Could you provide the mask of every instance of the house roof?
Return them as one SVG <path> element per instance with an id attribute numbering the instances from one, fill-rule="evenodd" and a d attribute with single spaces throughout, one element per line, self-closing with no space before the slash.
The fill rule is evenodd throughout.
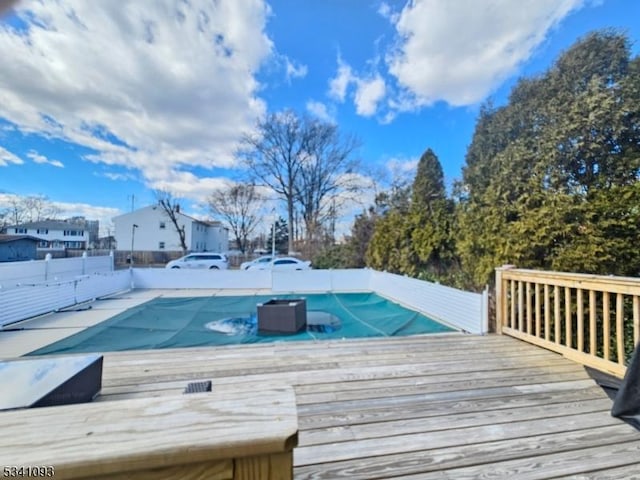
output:
<path id="1" fill-rule="evenodd" d="M 29 235 L 16 235 L 0 234 L 0 243 L 7 243 L 20 240 L 30 240 L 35 242 L 39 242 L 41 240 L 37 238 Z"/>
<path id="2" fill-rule="evenodd" d="M 11 225 L 5 228 L 15 228 L 38 229 L 61 230 L 76 229 L 84 229 L 84 226 L 74 223 L 56 220 L 42 220 L 44 221 L 30 222 L 24 223 L 16 225 Z"/>

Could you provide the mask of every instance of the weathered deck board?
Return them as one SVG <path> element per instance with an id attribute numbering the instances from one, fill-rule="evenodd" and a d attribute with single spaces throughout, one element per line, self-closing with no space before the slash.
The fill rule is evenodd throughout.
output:
<path id="1" fill-rule="evenodd" d="M 634 460 L 640 457 L 640 432 L 610 416 L 611 402 L 581 366 L 545 350 L 508 337 L 450 334 L 444 335 L 314 342 L 290 342 L 222 347 L 109 353 L 105 355 L 104 382 L 100 402 L 180 393 L 189 381 L 211 379 L 215 387 L 243 391 L 291 384 L 295 388 L 300 432 L 299 447 L 294 450 L 294 474 L 299 479 L 341 479 L 412 478 L 461 479 L 486 476 L 525 479 L 579 476 L 583 478 L 632 478 Z M 248 466 L 248 477 L 253 469 L 265 466 Z"/>

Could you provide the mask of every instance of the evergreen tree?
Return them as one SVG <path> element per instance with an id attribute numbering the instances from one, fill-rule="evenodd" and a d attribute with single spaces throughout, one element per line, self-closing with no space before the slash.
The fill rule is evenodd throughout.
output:
<path id="1" fill-rule="evenodd" d="M 428 148 L 419 160 L 415 178 L 407 195 L 411 200 L 407 207 L 401 201 L 396 208 L 392 208 L 376 222 L 374 231 L 367 254 L 367 264 L 373 268 L 434 280 L 438 280 L 445 275 L 453 263 L 453 245 L 451 232 L 452 224 L 452 205 L 446 194 L 443 171 L 439 160 L 432 150 Z"/>
<path id="2" fill-rule="evenodd" d="M 622 35 L 609 31 L 590 34 L 565 52 L 546 73 L 536 78 L 520 80 L 511 93 L 508 104 L 497 109 L 487 104 L 481 111 L 472 142 L 467 153 L 462 182 L 456 186 L 458 238 L 457 249 L 465 270 L 471 273 L 478 287 L 489 281 L 495 266 L 511 262 L 521 267 L 559 269 L 572 271 L 629 275 L 640 273 L 640 253 L 633 247 L 640 233 L 637 200 L 640 171 L 640 92 L 638 76 L 638 58 L 631 60 L 628 40 Z"/>

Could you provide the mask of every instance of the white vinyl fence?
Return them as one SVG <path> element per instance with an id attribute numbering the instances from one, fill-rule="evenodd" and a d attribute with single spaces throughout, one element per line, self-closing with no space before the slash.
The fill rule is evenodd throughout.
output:
<path id="1" fill-rule="evenodd" d="M 114 271 L 113 255 L 90 257 L 85 254 L 79 257 L 55 259 L 47 258 L 43 260 L 0 263 L 0 288 L 4 289 L 50 281 L 56 281 L 69 280 L 81 275 L 110 272 Z"/>
<path id="2" fill-rule="evenodd" d="M 467 292 L 415 279 L 368 269 L 335 270 L 281 271 L 198 270 L 194 271 L 167 269 L 135 268 L 131 270 L 113 271 L 112 257 L 87 257 L 81 258 L 50 260 L 44 265 L 38 262 L 20 262 L 24 267 L 21 271 L 10 264 L 0 267 L 0 327 L 31 317 L 132 288 L 149 289 L 222 289 L 265 290 L 277 292 L 373 292 L 451 326 L 471 333 L 482 334 L 488 332 L 488 295 L 486 291 L 482 294 Z"/>
<path id="3" fill-rule="evenodd" d="M 370 282 L 371 290 L 385 297 L 418 311 L 426 313 L 430 318 L 446 323 L 470 333 L 481 334 L 488 333 L 488 291 L 486 290 L 481 294 L 456 289 L 429 282 L 385 272 L 371 271 Z"/>
<path id="4" fill-rule="evenodd" d="M 13 323 L 39 315 L 69 307 L 79 303 L 126 290 L 131 288 L 131 274 L 129 270 L 113 272 L 113 256 L 93 257 L 82 257 L 36 261 L 0 263 L 0 329 Z"/>

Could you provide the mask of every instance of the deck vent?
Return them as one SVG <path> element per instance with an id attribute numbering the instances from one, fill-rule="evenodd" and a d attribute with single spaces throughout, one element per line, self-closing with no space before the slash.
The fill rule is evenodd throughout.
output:
<path id="1" fill-rule="evenodd" d="M 200 382 L 192 382 L 188 384 L 184 391 L 184 394 L 196 393 L 211 392 L 212 390 L 212 381 L 202 381 Z"/>

